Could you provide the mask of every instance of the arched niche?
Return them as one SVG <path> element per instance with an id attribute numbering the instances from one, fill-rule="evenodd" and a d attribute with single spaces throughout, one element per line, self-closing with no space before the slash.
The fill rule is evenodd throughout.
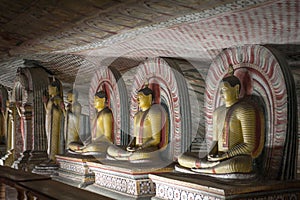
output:
<path id="1" fill-rule="evenodd" d="M 155 96 L 154 103 L 160 103 L 165 109 L 169 116 L 169 128 L 167 141 L 169 146 L 171 156 L 174 160 L 183 152 L 188 148 L 191 143 L 191 114 L 189 97 L 187 84 L 179 67 L 174 62 L 167 63 L 167 59 L 159 58 L 151 58 L 138 65 L 133 79 L 130 97 L 130 113 L 131 125 L 133 125 L 133 116 L 138 111 L 137 92 L 148 82 L 150 88 L 154 90 Z"/>
<path id="2" fill-rule="evenodd" d="M 33 61 L 25 60 L 23 68 L 18 68 L 16 76 L 12 93 L 12 102 L 14 102 L 17 108 L 19 114 L 17 115 L 20 120 L 20 126 L 17 122 L 16 131 L 16 138 L 15 136 L 16 143 L 15 148 L 23 146 L 21 152 L 28 152 L 29 157 L 29 152 L 33 155 L 38 152 L 45 154 L 41 152 L 46 152 L 47 146 L 47 142 L 45 130 L 45 111 L 42 100 L 43 96 L 46 94 L 47 88 L 49 83 L 48 74 L 43 68 Z M 45 159 L 38 155 L 39 159 Z M 20 139 L 20 135 L 22 136 Z"/>
<path id="3" fill-rule="evenodd" d="M 235 69 L 236 75 L 241 79 L 242 85 L 241 95 L 257 95 L 264 105 L 266 124 L 266 134 L 264 150 L 263 152 L 262 173 L 266 178 L 277 179 L 291 179 L 295 177 L 296 147 L 296 130 L 292 127 L 295 122 L 295 114 L 292 110 L 294 105 L 296 105 L 295 98 L 291 95 L 295 93 L 293 83 L 293 79 L 283 58 L 278 54 L 274 54 L 274 50 L 271 50 L 263 46 L 255 45 L 249 45 L 241 47 L 234 47 L 224 50 L 212 63 L 208 72 L 206 80 L 205 106 L 206 118 L 206 137 L 209 145 L 212 138 L 212 114 L 216 107 L 220 106 L 221 102 L 220 93 L 218 88 L 220 81 L 227 73 L 229 64 L 232 64 Z"/>
<path id="4" fill-rule="evenodd" d="M 108 107 L 112 110 L 114 119 L 114 137 L 113 135 L 114 144 L 119 145 L 126 145 L 128 142 L 129 123 L 128 104 L 128 97 L 126 88 L 123 80 L 120 73 L 115 68 L 110 66 L 111 67 L 99 67 L 92 79 L 89 92 L 89 101 L 90 119 L 92 123 L 96 113 L 94 106 L 94 96 L 97 91 L 103 90 L 106 92 L 108 99 Z M 91 131 L 95 128 L 91 127 Z M 93 123 L 90 124 L 93 126 Z"/>

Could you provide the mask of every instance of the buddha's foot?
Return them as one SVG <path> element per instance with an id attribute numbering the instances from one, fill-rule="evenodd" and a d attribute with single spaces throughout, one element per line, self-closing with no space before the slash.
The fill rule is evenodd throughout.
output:
<path id="1" fill-rule="evenodd" d="M 199 173 L 206 173 L 215 174 L 215 172 L 214 168 L 191 168 L 192 171 Z"/>
<path id="2" fill-rule="evenodd" d="M 113 157 L 117 160 L 128 161 L 130 160 L 130 157 L 128 156 L 117 156 L 119 157 Z"/>
<path id="3" fill-rule="evenodd" d="M 82 150 L 80 150 L 68 149 L 68 153 L 75 154 L 81 154 L 82 152 Z"/>
<path id="4" fill-rule="evenodd" d="M 194 169 L 197 169 L 210 168 L 215 166 L 219 164 L 221 162 L 219 161 L 215 162 L 203 161 L 199 160 L 201 161 L 196 162 L 196 168 Z"/>

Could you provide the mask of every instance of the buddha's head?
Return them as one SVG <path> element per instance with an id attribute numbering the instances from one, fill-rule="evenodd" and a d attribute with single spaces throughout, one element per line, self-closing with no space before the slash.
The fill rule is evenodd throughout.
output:
<path id="1" fill-rule="evenodd" d="M 60 84 L 58 80 L 54 79 L 48 86 L 48 92 L 50 96 L 55 96 L 59 94 L 60 88 Z"/>
<path id="2" fill-rule="evenodd" d="M 229 76 L 224 77 L 221 82 L 220 84 L 221 94 L 222 97 L 225 102 L 235 102 L 239 99 L 239 95 L 241 86 L 240 80 L 233 74 L 234 72 L 232 65 L 230 65 L 229 68 Z"/>
<path id="3" fill-rule="evenodd" d="M 70 103 L 72 103 L 76 101 L 78 97 L 78 93 L 77 90 L 69 90 L 67 94 L 67 101 Z"/>
<path id="4" fill-rule="evenodd" d="M 138 91 L 137 97 L 137 101 L 139 106 L 142 110 L 146 110 L 147 109 L 152 105 L 153 95 L 153 91 L 149 88 L 146 85 L 146 87 Z"/>
<path id="5" fill-rule="evenodd" d="M 106 105 L 106 101 L 107 97 L 105 92 L 103 91 L 99 91 L 95 93 L 94 100 L 94 107 L 99 111 L 103 109 L 103 107 L 104 109 Z"/>

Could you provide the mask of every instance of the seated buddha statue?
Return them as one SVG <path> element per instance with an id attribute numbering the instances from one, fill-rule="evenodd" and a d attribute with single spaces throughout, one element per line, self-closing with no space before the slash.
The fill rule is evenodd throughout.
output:
<path id="1" fill-rule="evenodd" d="M 80 124 L 81 106 L 77 99 L 78 99 L 78 92 L 75 90 L 70 90 L 67 94 L 67 102 L 68 102 L 66 107 L 65 108 L 63 103 L 62 108 L 65 118 L 64 130 L 66 150 L 67 148 L 68 150 L 70 145 L 78 144 L 82 145 L 79 135 L 80 130 L 79 129 Z"/>
<path id="2" fill-rule="evenodd" d="M 138 105 L 140 110 L 134 115 L 133 134 L 131 139 L 128 145 L 124 147 L 113 146 L 113 145 L 108 148 L 107 153 L 110 158 L 118 160 L 126 160 L 130 161 L 137 160 L 147 160 L 153 157 L 155 151 L 159 149 L 162 136 L 162 129 L 163 125 L 167 122 L 165 110 L 158 104 L 153 104 L 153 92 L 147 85 L 146 87 L 138 91 L 137 98 Z"/>
<path id="3" fill-rule="evenodd" d="M 69 150 L 73 151 L 73 152 L 85 154 L 90 154 L 105 153 L 108 146 L 108 145 L 112 143 L 113 125 L 113 115 L 111 109 L 107 107 L 106 103 L 107 99 L 106 93 L 104 91 L 100 91 L 95 94 L 94 99 L 94 106 L 97 112 L 96 117 L 93 123 L 94 127 L 94 134 L 92 134 L 91 140 L 87 145 L 83 145 L 76 143 L 71 143 L 69 146 Z"/>
<path id="4" fill-rule="evenodd" d="M 264 117 L 262 111 L 258 105 L 248 98 L 239 99 L 240 88 L 241 86 L 240 81 L 237 77 L 233 75 L 233 67 L 230 75 L 222 79 L 220 86 L 221 95 L 225 103 L 225 105 L 218 107 L 213 113 L 213 139 L 211 147 L 207 155 L 202 158 L 195 157 L 187 153 L 185 153 L 178 158 L 178 163 L 182 166 L 190 169 L 195 172 L 211 174 L 245 173 L 249 173 L 253 171 L 253 162 L 262 152 L 264 144 Z"/>

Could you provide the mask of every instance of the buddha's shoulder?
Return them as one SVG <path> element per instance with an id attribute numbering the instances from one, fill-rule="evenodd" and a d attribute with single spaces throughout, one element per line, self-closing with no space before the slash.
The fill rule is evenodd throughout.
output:
<path id="1" fill-rule="evenodd" d="M 161 112 L 159 113 L 164 112 L 165 112 L 165 109 L 159 104 L 153 104 L 150 109 L 149 112 L 150 113 L 156 113 Z"/>
<path id="2" fill-rule="evenodd" d="M 262 107 L 259 103 L 250 99 L 241 99 L 243 100 L 239 101 L 237 105 L 235 105 L 234 111 L 237 112 L 241 113 L 258 112 L 262 112 L 263 108 Z"/>
<path id="3" fill-rule="evenodd" d="M 244 98 L 240 100 L 239 101 L 236 105 L 236 107 L 241 107 L 250 108 L 254 108 L 259 107 L 258 103 L 255 101 L 249 98 Z"/>

